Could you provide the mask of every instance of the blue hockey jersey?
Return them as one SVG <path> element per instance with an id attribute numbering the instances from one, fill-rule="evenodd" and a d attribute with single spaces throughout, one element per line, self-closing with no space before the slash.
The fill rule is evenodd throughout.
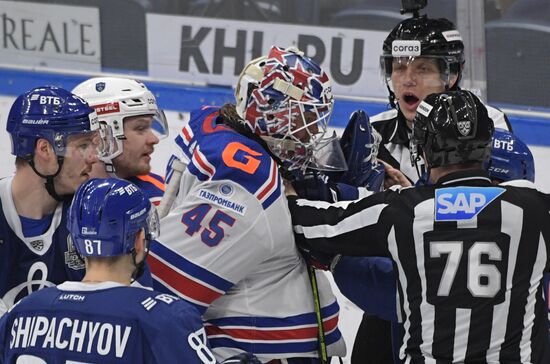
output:
<path id="1" fill-rule="evenodd" d="M 206 335 L 198 311 L 188 303 L 173 296 L 142 288 L 130 287 L 113 282 L 94 283 L 66 282 L 56 287 L 44 289 L 25 298 L 0 320 L 0 363 L 16 363 L 19 356 L 23 355 L 34 362 L 57 363 L 77 362 L 82 363 L 216 363 L 207 345 Z"/>
<path id="2" fill-rule="evenodd" d="M 85 267 L 84 261 L 80 258 L 75 249 L 66 226 L 66 216 L 69 203 L 58 204 L 51 221 L 49 228 L 42 235 L 25 237 L 19 216 L 17 213 L 11 192 L 12 177 L 0 179 L 0 316 L 3 312 L 3 307 L 10 308 L 19 300 L 33 292 L 46 287 L 50 287 L 66 281 L 77 281 L 83 279 Z M 162 177 L 150 174 L 146 176 L 135 177 L 129 180 L 139 186 L 153 203 L 161 198 L 163 191 L 163 184 Z M 139 281 L 140 285 L 152 287 L 152 278 L 147 265 L 146 269 Z"/>
<path id="3" fill-rule="evenodd" d="M 78 255 L 70 239 L 66 224 L 66 215 L 68 204 L 59 204 L 54 212 L 49 229 L 39 236 L 25 237 L 22 230 L 20 218 L 17 213 L 11 192 L 12 177 L 0 179 L 0 298 L 8 308 L 22 298 L 35 291 L 61 283 L 67 280 L 80 280 L 84 275 L 84 262 Z"/>

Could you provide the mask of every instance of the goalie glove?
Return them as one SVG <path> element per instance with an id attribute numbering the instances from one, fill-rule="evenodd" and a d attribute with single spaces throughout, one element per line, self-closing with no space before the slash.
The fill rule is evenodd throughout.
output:
<path id="1" fill-rule="evenodd" d="M 376 192 L 381 191 L 383 187 L 384 177 L 384 166 L 377 161 L 378 149 L 382 138 L 378 132 L 371 126 L 367 114 L 362 110 L 357 110 L 351 114 L 351 116 L 340 140 L 340 144 L 344 153 L 348 167 L 347 171 L 338 174 L 334 173 L 330 176 L 332 180 L 349 185 L 359 187 L 364 187 L 371 191 Z"/>

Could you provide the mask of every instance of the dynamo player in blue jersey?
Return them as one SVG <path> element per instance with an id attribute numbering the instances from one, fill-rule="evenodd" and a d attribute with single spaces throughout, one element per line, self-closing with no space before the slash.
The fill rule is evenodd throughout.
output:
<path id="1" fill-rule="evenodd" d="M 45 86 L 32 89 L 18 97 L 13 104 L 8 115 L 7 130 L 12 140 L 12 153 L 15 157 L 15 175 L 0 180 L 0 315 L 21 298 L 41 288 L 58 284 L 69 279 L 81 279 L 84 272 L 84 265 L 74 249 L 65 226 L 65 214 L 68 203 L 79 185 L 89 178 L 93 166 L 97 161 L 97 146 L 96 140 L 97 118 L 95 111 L 82 100 L 64 89 L 51 86 Z"/>
<path id="2" fill-rule="evenodd" d="M 82 185 L 76 193 L 68 215 L 68 225 L 76 250 L 85 258 L 86 274 L 81 282 L 68 281 L 58 286 L 42 290 L 25 298 L 0 319 L 0 363 L 15 363 L 24 358 L 36 362 L 58 363 L 75 362 L 97 363 L 101 362 L 118 363 L 216 363 L 209 349 L 200 315 L 193 306 L 173 296 L 138 287 L 129 287 L 131 281 L 145 261 L 150 241 L 158 235 L 159 223 L 156 211 L 144 194 L 136 185 L 124 180 L 113 179 L 92 179 Z M 227 361 L 233 363 L 258 363 L 253 356 L 247 354 Z"/>

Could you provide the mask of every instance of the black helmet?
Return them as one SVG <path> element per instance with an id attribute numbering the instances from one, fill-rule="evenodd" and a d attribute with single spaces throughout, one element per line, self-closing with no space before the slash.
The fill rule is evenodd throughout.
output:
<path id="1" fill-rule="evenodd" d="M 410 18 L 406 19 L 400 23 L 392 30 L 383 43 L 383 54 L 381 58 L 381 67 L 384 78 L 388 81 L 391 76 L 393 57 L 437 57 L 439 62 L 439 66 L 442 73 L 448 78 L 450 74 L 458 74 L 460 79 L 461 68 L 464 61 L 464 44 L 460 35 L 452 22 L 444 18 L 436 19 L 430 19 L 424 16 Z"/>
<path id="2" fill-rule="evenodd" d="M 492 137 L 494 130 L 493 120 L 488 116 L 487 109 L 475 95 L 465 90 L 460 90 L 441 93 L 431 94 L 418 106 L 416 116 L 413 123 L 414 127 L 411 143 L 412 161 L 418 161 L 422 152 L 430 168 L 456 164 L 462 164 L 470 162 L 484 162 L 490 158 L 492 141 Z"/>

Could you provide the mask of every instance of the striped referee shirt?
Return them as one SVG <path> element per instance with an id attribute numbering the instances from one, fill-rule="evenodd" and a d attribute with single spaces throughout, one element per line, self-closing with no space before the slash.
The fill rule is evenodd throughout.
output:
<path id="1" fill-rule="evenodd" d="M 385 191 L 359 200 L 334 203 L 316 202 L 288 197 L 297 243 L 323 252 L 357 256 L 386 256 L 391 258 L 398 276 L 399 311 L 406 330 L 399 357 L 411 363 L 550 363 L 550 356 L 547 338 L 547 320 L 541 281 L 544 273 L 549 271 L 548 257 L 550 241 L 550 196 L 538 191 L 529 181 L 513 181 L 497 186 L 492 185 L 485 171 L 469 170 L 453 173 L 441 178 L 436 185 Z"/>

